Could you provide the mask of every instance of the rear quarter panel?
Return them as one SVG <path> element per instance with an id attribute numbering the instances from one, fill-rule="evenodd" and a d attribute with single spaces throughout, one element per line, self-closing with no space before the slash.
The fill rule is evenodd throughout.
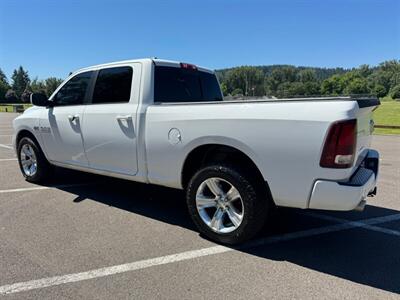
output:
<path id="1" fill-rule="evenodd" d="M 306 208 L 314 181 L 321 178 L 335 180 L 344 180 L 350 176 L 352 169 L 324 169 L 319 166 L 320 156 L 328 127 L 333 121 L 352 118 L 358 108 L 357 103 L 349 101 L 295 102 L 233 103 L 168 105 L 152 105 L 147 108 L 145 134 L 148 175 L 150 182 L 177 188 L 181 188 L 181 171 L 187 155 L 198 146 L 206 144 L 219 144 L 232 146 L 248 155 L 258 167 L 270 187 L 276 205 Z M 182 139 L 178 142 L 169 138 L 169 131 L 175 127 L 179 131 Z"/>

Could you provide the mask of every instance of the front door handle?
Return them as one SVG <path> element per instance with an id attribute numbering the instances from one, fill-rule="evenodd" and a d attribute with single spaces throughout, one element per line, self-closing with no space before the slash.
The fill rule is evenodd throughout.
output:
<path id="1" fill-rule="evenodd" d="M 68 115 L 68 119 L 72 122 L 80 120 L 79 119 L 79 115 L 75 114 L 77 115 Z"/>
<path id="2" fill-rule="evenodd" d="M 124 120 L 128 121 L 132 120 L 132 116 L 130 115 L 117 115 L 116 118 L 118 120 Z"/>

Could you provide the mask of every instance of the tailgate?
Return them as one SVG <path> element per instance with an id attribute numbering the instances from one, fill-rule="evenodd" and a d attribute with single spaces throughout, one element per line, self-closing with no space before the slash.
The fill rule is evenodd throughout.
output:
<path id="1" fill-rule="evenodd" d="M 363 99 L 354 99 L 358 102 L 359 109 L 356 115 L 357 117 L 357 138 L 356 165 L 358 166 L 365 157 L 366 156 L 371 143 L 372 135 L 374 128 L 374 122 L 372 118 L 373 112 L 380 104 L 379 99 L 375 98 L 367 98 Z"/>

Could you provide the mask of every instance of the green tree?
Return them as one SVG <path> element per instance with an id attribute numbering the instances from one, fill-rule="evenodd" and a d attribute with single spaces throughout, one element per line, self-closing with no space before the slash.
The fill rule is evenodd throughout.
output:
<path id="1" fill-rule="evenodd" d="M 400 84 L 395 86 L 394 86 L 390 91 L 389 95 L 394 99 L 400 99 Z"/>
<path id="2" fill-rule="evenodd" d="M 357 74 L 361 76 L 362 77 L 366 78 L 367 77 L 373 73 L 373 70 L 368 66 L 370 65 L 365 64 L 363 65 L 362 65 L 356 70 Z"/>
<path id="3" fill-rule="evenodd" d="M 7 92 L 10 88 L 7 78 L 3 71 L 0 68 L 0 102 L 5 102 L 5 96 Z"/>
<path id="4" fill-rule="evenodd" d="M 400 61 L 394 60 L 386 61 L 381 63 L 378 67 L 368 78 L 371 85 L 379 84 L 385 87 L 386 91 L 390 91 L 393 87 L 400 83 Z"/>
<path id="5" fill-rule="evenodd" d="M 246 96 L 262 96 L 264 93 L 264 88 L 263 84 L 264 78 L 262 71 L 254 67 L 243 66 L 243 67 L 234 68 L 227 73 L 226 78 L 227 91 L 232 93 L 233 90 L 237 89 L 241 89 Z"/>
<path id="6" fill-rule="evenodd" d="M 299 81 L 304 83 L 309 82 L 313 82 L 317 81 L 316 77 L 316 73 L 315 70 L 309 69 L 305 69 L 303 70 L 302 70 L 297 74 L 298 80 Z"/>
<path id="7" fill-rule="evenodd" d="M 0 82 L 0 102 L 5 102 L 5 96 L 7 92 L 9 89 L 9 85 L 3 81 L 1 79 Z"/>
<path id="8" fill-rule="evenodd" d="M 304 96 L 306 92 L 304 83 L 300 82 L 293 82 L 288 84 L 287 97 L 302 96 Z"/>
<path id="9" fill-rule="evenodd" d="M 344 83 L 342 79 L 342 75 L 333 75 L 333 76 L 323 81 L 321 85 L 321 93 L 325 95 L 338 95 L 343 93 L 344 85 Z"/>
<path id="10" fill-rule="evenodd" d="M 297 71 L 295 67 L 293 66 L 286 66 L 279 69 L 277 69 L 276 72 L 273 72 L 273 75 L 280 77 L 281 81 L 286 82 L 295 82 L 297 79 Z"/>
<path id="11" fill-rule="evenodd" d="M 298 78 L 297 69 L 292 66 L 283 66 L 278 68 L 273 69 L 271 73 L 265 78 L 265 90 L 267 95 L 281 97 L 281 95 L 285 97 L 289 96 L 290 92 L 289 93 L 289 88 L 290 84 L 288 83 L 296 82 Z"/>
<path id="12" fill-rule="evenodd" d="M 320 84 L 319 82 L 315 82 L 312 81 L 304 83 L 303 82 L 304 86 L 304 95 L 309 96 L 314 96 L 322 94 L 321 93 L 320 88 Z"/>
<path id="13" fill-rule="evenodd" d="M 388 60 L 390 61 L 385 61 L 380 64 L 379 67 L 382 71 L 389 72 L 395 74 L 393 73 L 398 73 L 400 70 L 400 60 Z"/>
<path id="14" fill-rule="evenodd" d="M 285 82 L 279 85 L 276 94 L 276 96 L 281 97 L 286 97 L 309 96 L 316 95 L 320 94 L 319 83 L 317 82 L 305 82 L 305 83 L 297 81 L 298 82 Z"/>
<path id="15" fill-rule="evenodd" d="M 382 85 L 378 83 L 377 83 L 370 89 L 372 93 L 376 95 L 378 97 L 383 97 L 387 95 L 387 92 L 386 88 Z"/>
<path id="16" fill-rule="evenodd" d="M 44 81 L 40 80 L 39 81 L 37 77 L 33 79 L 30 84 L 30 90 L 34 93 L 38 93 L 47 94 L 46 87 L 46 85 Z"/>
<path id="17" fill-rule="evenodd" d="M 2 82 L 8 84 L 8 81 L 6 76 L 0 67 L 0 82 Z"/>
<path id="18" fill-rule="evenodd" d="M 228 91 L 227 87 L 225 83 L 221 83 L 220 86 L 222 92 L 224 96 L 228 95 Z"/>
<path id="19" fill-rule="evenodd" d="M 390 86 L 393 87 L 400 84 L 400 69 L 399 71 L 394 73 L 395 74 L 392 74 L 390 81 Z"/>
<path id="20" fill-rule="evenodd" d="M 254 87 L 255 95 L 261 95 L 263 91 L 268 95 L 272 96 L 285 97 L 296 95 L 315 95 L 319 94 L 330 95 L 369 93 L 375 94 L 379 97 L 384 97 L 398 85 L 400 85 L 400 60 L 391 60 L 383 62 L 378 67 L 371 67 L 368 65 L 362 65 L 351 70 L 347 70 L 339 68 L 316 68 L 298 67 L 283 65 L 252 67 L 245 67 L 229 69 L 217 71 L 220 82 L 226 84 L 227 92 L 230 93 L 239 87 L 246 94 L 251 96 Z M 257 84 L 252 84 L 251 77 L 244 70 L 251 70 L 251 72 L 261 71 L 259 78 L 264 77 L 264 83 L 259 82 L 262 80 L 256 80 Z"/>
<path id="21" fill-rule="evenodd" d="M 49 98 L 51 95 L 63 81 L 62 79 L 53 77 L 52 77 L 45 79 L 46 94 Z"/>
<path id="22" fill-rule="evenodd" d="M 232 91 L 232 96 L 243 95 L 243 90 L 239 88 L 236 89 Z"/>
<path id="23" fill-rule="evenodd" d="M 29 76 L 27 71 L 24 70 L 22 66 L 21 65 L 18 69 L 14 70 L 12 77 L 11 77 L 13 82 L 12 85 L 12 89 L 15 91 L 17 98 L 21 99 L 20 98 L 22 94 L 29 84 L 30 82 Z"/>
<path id="24" fill-rule="evenodd" d="M 347 94 L 366 94 L 370 93 L 370 90 L 368 88 L 368 83 L 366 79 L 364 78 L 355 78 L 350 81 L 347 84 L 346 88 L 344 89 L 344 93 Z"/>
<path id="25" fill-rule="evenodd" d="M 275 96 L 276 96 L 280 98 L 286 98 L 291 96 L 293 91 L 295 88 L 292 87 L 292 83 L 290 82 L 284 82 L 280 84 L 279 85 L 277 89 L 275 94 L 272 95 Z"/>

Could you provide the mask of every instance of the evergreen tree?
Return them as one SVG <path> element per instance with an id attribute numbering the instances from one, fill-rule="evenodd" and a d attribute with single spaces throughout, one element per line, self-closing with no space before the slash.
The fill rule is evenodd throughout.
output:
<path id="1" fill-rule="evenodd" d="M 6 76 L 0 67 L 0 82 L 2 82 L 8 84 L 8 81 Z"/>
<path id="2" fill-rule="evenodd" d="M 12 77 L 11 77 L 13 82 L 12 84 L 12 88 L 15 92 L 18 99 L 20 99 L 22 94 L 29 85 L 30 81 L 29 77 L 28 72 L 24 70 L 22 66 L 21 65 L 18 69 L 14 70 Z"/>
<path id="3" fill-rule="evenodd" d="M 7 78 L 3 71 L 0 68 L 0 102 L 5 102 L 5 96 L 7 92 L 10 88 Z"/>

